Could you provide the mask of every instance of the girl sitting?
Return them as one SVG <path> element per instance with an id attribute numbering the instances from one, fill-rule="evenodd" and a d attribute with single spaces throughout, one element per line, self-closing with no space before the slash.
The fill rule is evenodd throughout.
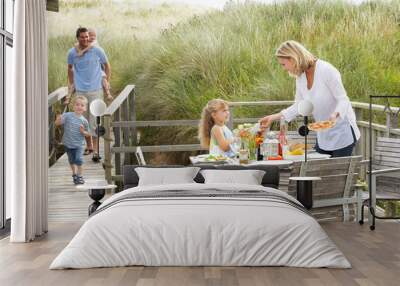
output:
<path id="1" fill-rule="evenodd" d="M 235 151 L 231 145 L 235 141 L 232 131 L 224 124 L 229 118 L 229 108 L 227 102 L 221 99 L 214 99 L 209 101 L 203 109 L 199 127 L 199 137 L 202 147 L 209 148 L 209 154 L 227 157 L 235 157 Z"/>

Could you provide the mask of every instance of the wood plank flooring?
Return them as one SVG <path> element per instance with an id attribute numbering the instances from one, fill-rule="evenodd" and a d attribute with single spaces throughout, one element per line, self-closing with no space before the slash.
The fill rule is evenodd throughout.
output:
<path id="1" fill-rule="evenodd" d="M 400 261 L 400 223 L 379 221 L 375 231 L 370 231 L 367 225 L 360 226 L 354 223 L 327 223 L 321 224 L 330 237 L 344 253 L 354 267 L 348 270 L 338 269 L 315 269 L 280 267 L 127 267 L 78 270 L 48 270 L 49 265 L 70 240 L 80 227 L 81 223 L 51 223 L 49 227 L 49 233 L 31 243 L 25 244 L 9 243 L 8 238 L 0 241 L 0 285 L 5 286 L 34 285 L 65 285 L 69 286 L 80 285 L 125 285 L 148 286 L 169 286 L 192 285 L 207 286 L 224 285 L 228 286 L 301 285 L 356 285 L 367 286 L 371 285 L 386 286 L 399 285 Z"/>

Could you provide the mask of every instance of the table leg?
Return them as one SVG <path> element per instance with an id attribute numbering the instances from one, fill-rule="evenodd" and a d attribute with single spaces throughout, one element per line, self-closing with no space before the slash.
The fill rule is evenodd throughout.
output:
<path id="1" fill-rule="evenodd" d="M 88 193 L 90 198 L 94 200 L 94 202 L 89 206 L 88 211 L 88 215 L 90 216 L 93 212 L 97 211 L 96 210 L 101 204 L 100 200 L 104 197 L 105 193 L 105 189 L 89 189 Z"/>
<path id="2" fill-rule="evenodd" d="M 301 180 L 302 181 L 297 181 L 297 200 L 301 202 L 304 206 L 305 208 L 310 209 L 311 209 L 313 205 L 312 190 L 312 185 L 313 181 Z"/>

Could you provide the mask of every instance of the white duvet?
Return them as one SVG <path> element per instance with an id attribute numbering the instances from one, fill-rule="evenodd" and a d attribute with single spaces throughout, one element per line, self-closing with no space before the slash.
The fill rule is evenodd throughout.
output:
<path id="1" fill-rule="evenodd" d="M 222 190 L 262 190 L 294 199 L 279 190 L 259 186 L 224 184 L 182 184 L 176 185 L 138 187 L 126 190 L 111 197 L 100 206 L 103 210 L 88 219 L 65 249 L 61 252 L 51 264 L 49 269 L 105 267 L 136 265 L 155 266 L 279 266 L 351 268 L 350 264 L 341 252 L 330 239 L 314 218 L 292 206 L 257 198 L 200 198 L 196 197 L 139 199 L 124 201 L 106 208 L 108 204 L 132 192 L 178 190 L 203 190 L 211 188 Z"/>

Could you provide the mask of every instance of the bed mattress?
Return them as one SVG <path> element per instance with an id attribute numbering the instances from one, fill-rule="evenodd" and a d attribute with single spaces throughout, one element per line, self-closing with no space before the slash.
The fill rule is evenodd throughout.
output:
<path id="1" fill-rule="evenodd" d="M 314 218 L 292 197 L 278 190 L 261 186 L 230 184 L 193 184 L 135 187 L 116 194 L 105 201 L 99 208 L 84 224 L 72 240 L 51 264 L 50 269 L 109 267 L 136 265 L 153 266 L 277 266 L 351 268 L 350 264 Z"/>

